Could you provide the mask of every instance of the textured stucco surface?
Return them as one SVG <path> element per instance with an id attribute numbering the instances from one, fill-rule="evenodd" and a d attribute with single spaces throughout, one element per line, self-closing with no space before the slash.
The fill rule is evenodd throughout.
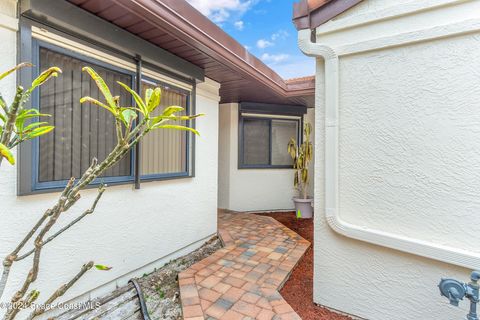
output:
<path id="1" fill-rule="evenodd" d="M 342 217 L 352 223 L 454 247 L 480 252 L 478 242 L 466 239 L 479 239 L 480 223 L 480 197 L 480 113 L 477 108 L 480 95 L 480 63 L 476 62 L 480 45 L 480 33 L 405 47 L 342 58 L 340 68 L 341 87 L 339 144 L 340 150 L 339 191 Z M 456 53 L 464 53 L 459 57 Z"/>
<path id="2" fill-rule="evenodd" d="M 480 33 L 469 34 L 340 57 L 339 144 L 339 204 L 341 218 L 348 223 L 476 252 L 480 241 L 478 192 L 480 169 L 480 113 L 478 112 L 480 69 L 476 53 L 480 48 Z M 460 309 L 450 306 L 445 298 L 440 297 L 437 286 L 441 277 L 453 277 L 467 282 L 470 270 L 350 239 L 335 233 L 329 226 L 323 214 L 325 192 L 324 185 L 325 136 L 324 115 L 324 67 L 321 58 L 317 64 L 315 197 L 317 213 L 315 219 L 315 273 L 314 300 L 320 304 L 371 320 L 390 319 L 437 319 L 448 320 L 465 318 L 468 304 L 463 302 Z M 368 40 L 404 32 L 399 26 L 404 26 L 406 30 L 424 27 L 425 19 L 433 26 L 456 22 L 463 11 L 465 19 L 479 14 L 471 10 L 479 1 L 471 1 L 419 14 L 397 18 L 391 25 L 386 21 L 361 26 L 361 30 L 344 30 L 322 36 L 318 30 L 317 42 L 334 46 L 351 44 L 353 40 Z M 372 12 L 377 6 L 363 1 L 361 13 Z M 415 25 L 409 22 L 422 20 Z"/>
<path id="3" fill-rule="evenodd" d="M 84 297 L 101 295 L 120 285 L 125 285 L 129 278 L 140 275 L 164 264 L 165 260 L 186 252 L 182 249 L 202 245 L 200 241 L 216 233 L 217 209 L 218 125 L 218 85 L 211 80 L 198 85 L 196 111 L 207 115 L 197 120 L 197 128 L 202 135 L 196 141 L 196 162 L 194 178 L 157 182 L 143 183 L 140 190 L 133 190 L 131 185 L 108 187 L 95 212 L 44 249 L 40 273 L 34 287 L 41 290 L 41 301 L 77 273 L 81 265 L 91 260 L 114 267 L 110 272 L 91 271 L 65 296 L 65 300 L 87 293 Z M 15 246 L 37 218 L 54 203 L 59 193 L 16 197 L 16 169 L 3 162 L 0 173 L 0 258 L 6 256 Z M 14 32 L 0 28 L 0 53 L 2 57 L 0 64 L 2 70 L 15 64 L 16 37 Z M 86 190 L 78 204 L 62 218 L 56 229 L 67 223 L 90 205 L 96 194 L 96 190 Z M 4 300 L 11 295 L 30 266 L 30 260 L 15 264 Z M 0 91 L 11 93 L 15 85 L 15 77 L 0 82 Z M 11 94 L 5 94 L 7 101 L 11 100 Z"/>
<path id="4" fill-rule="evenodd" d="M 219 207 L 225 209 L 240 211 L 269 210 L 285 210 L 293 208 L 292 197 L 296 196 L 297 192 L 293 186 L 293 170 L 289 169 L 238 169 L 238 104 L 222 104 L 220 107 L 220 139 L 219 152 L 220 156 L 219 169 Z M 305 117 L 306 120 L 310 119 L 313 120 L 314 114 L 313 108 Z M 310 168 L 313 175 L 313 163 Z M 313 189 L 313 176 L 311 189 Z"/>
<path id="5" fill-rule="evenodd" d="M 2 44 L 0 47 L 0 73 L 12 67 L 16 64 L 16 32 L 9 26 L 0 23 L 0 43 Z M 12 75 L 0 81 L 0 89 L 7 101 L 9 101 L 14 97 L 16 79 L 15 75 Z M 0 14 L 7 19 L 15 21 L 16 11 L 16 5 L 15 1 L 2 1 L 0 4 Z"/>

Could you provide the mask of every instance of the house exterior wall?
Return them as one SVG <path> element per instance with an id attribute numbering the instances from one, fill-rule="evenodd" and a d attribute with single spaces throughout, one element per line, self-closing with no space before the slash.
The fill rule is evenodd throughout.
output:
<path id="1" fill-rule="evenodd" d="M 238 169 L 238 103 L 220 104 L 220 120 L 219 173 L 219 208 L 237 211 L 247 211 L 264 210 L 268 211 L 281 210 L 289 210 L 293 209 L 293 204 L 292 199 L 297 193 L 293 186 L 293 170 L 289 169 Z M 314 110 L 310 110 L 304 119 L 313 118 Z"/>
<path id="2" fill-rule="evenodd" d="M 330 46 L 339 57 L 339 81 L 338 124 L 327 120 L 328 126 L 338 125 L 338 216 L 349 225 L 450 248 L 476 256 L 480 254 L 479 210 L 478 193 L 480 186 L 479 156 L 480 145 L 478 101 L 480 96 L 479 76 L 480 66 L 476 53 L 480 50 L 480 1 L 382 1 L 366 0 L 352 10 L 317 28 L 317 44 Z M 335 232 L 326 218 L 325 160 L 332 156 L 332 150 L 326 151 L 325 82 L 326 78 L 324 60 L 317 58 L 315 201 L 316 205 L 315 228 L 315 272 L 314 301 L 322 305 L 371 320 L 390 319 L 464 319 L 469 305 L 465 300 L 459 308 L 450 306 L 445 297 L 440 297 L 437 285 L 442 277 L 453 277 L 467 282 L 471 270 L 452 263 L 447 263 L 387 248 L 378 244 L 369 244 Z"/>
<path id="3" fill-rule="evenodd" d="M 215 234 L 217 229 L 218 120 L 219 84 L 207 78 L 204 83 L 197 84 L 196 94 L 196 112 L 207 114 L 196 121 L 196 127 L 201 134 L 195 141 L 195 176 L 190 178 L 142 183 L 140 190 L 134 190 L 132 185 L 110 186 L 100 201 L 94 214 L 89 216 L 43 249 L 40 273 L 34 288 L 41 290 L 40 302 L 77 273 L 82 265 L 90 260 L 113 267 L 109 272 L 91 270 L 60 300 L 64 301 L 74 298 L 86 299 L 99 296 L 127 283 L 129 279 L 163 266 L 165 262 L 201 246 L 203 242 Z M 40 215 L 58 199 L 59 192 L 18 197 L 16 193 L 17 169 L 4 161 L 0 170 L 0 257 L 5 257 L 21 239 Z M 0 56 L 0 70 L 16 65 L 16 35 L 15 2 L 12 1 L 12 8 L 4 6 L 5 2 L 0 5 Z M 82 191 L 82 198 L 61 220 L 55 230 L 67 223 L 90 206 L 96 194 L 96 189 Z M 29 270 L 30 261 L 23 261 L 13 266 L 9 284 L 1 301 L 7 301 Z M 15 86 L 15 76 L 10 76 L 0 82 L 0 89 L 7 101 L 11 101 Z M 8 15 L 8 21 L 3 18 Z M 5 25 L 11 20 L 11 25 Z"/>
<path id="4" fill-rule="evenodd" d="M 6 70 L 10 67 L 15 65 L 17 52 L 16 47 L 16 33 L 18 29 L 18 21 L 16 17 L 16 1 L 8 0 L 0 2 L 0 41 L 3 45 L 0 46 L 0 70 Z M 16 79 L 14 74 L 8 78 L 0 82 L 0 90 L 4 92 L 5 99 L 11 100 L 14 96 Z"/>

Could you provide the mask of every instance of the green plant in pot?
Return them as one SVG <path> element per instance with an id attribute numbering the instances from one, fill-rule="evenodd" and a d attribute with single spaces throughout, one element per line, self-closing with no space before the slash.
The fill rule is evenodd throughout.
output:
<path id="1" fill-rule="evenodd" d="M 312 128 L 311 123 L 305 123 L 303 130 L 304 137 L 304 141 L 299 147 L 293 137 L 288 144 L 288 152 L 293 160 L 293 167 L 295 171 L 294 176 L 294 186 L 299 192 L 299 197 L 294 197 L 293 199 L 297 216 L 299 218 L 312 218 L 313 214 L 312 199 L 308 197 L 309 173 L 309 166 L 313 156 L 313 145 L 310 139 Z"/>

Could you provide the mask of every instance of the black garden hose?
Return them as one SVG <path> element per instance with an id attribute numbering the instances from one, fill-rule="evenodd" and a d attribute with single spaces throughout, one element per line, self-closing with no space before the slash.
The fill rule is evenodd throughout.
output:
<path id="1" fill-rule="evenodd" d="M 136 279 L 131 279 L 130 278 L 129 283 L 132 283 L 135 288 L 139 299 L 140 305 L 140 309 L 142 316 L 144 320 L 151 320 L 149 316 L 146 304 L 144 297 L 143 291 L 141 287 Z"/>

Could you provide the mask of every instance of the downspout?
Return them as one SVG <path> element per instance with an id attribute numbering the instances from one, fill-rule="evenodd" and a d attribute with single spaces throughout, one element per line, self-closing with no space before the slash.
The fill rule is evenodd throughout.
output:
<path id="1" fill-rule="evenodd" d="M 324 58 L 325 68 L 325 185 L 325 215 L 328 225 L 336 232 L 346 237 L 373 244 L 444 262 L 472 269 L 480 269 L 480 254 L 476 252 L 455 248 L 417 239 L 352 224 L 342 219 L 339 211 L 338 182 L 339 145 L 338 140 L 339 118 L 339 57 L 331 47 L 323 44 L 312 42 L 311 37 L 311 29 L 299 30 L 298 37 L 298 45 L 302 52 L 307 56 Z"/>
<path id="2" fill-rule="evenodd" d="M 134 186 L 136 190 L 141 189 L 141 181 L 140 177 L 141 173 L 140 163 L 141 151 L 141 143 L 137 143 L 134 148 L 135 155 L 134 168 Z M 138 93 L 142 95 L 142 57 L 138 54 L 135 59 L 136 65 L 136 89 Z M 137 115 L 136 124 L 138 125 L 141 121 L 141 114 L 137 110 Z"/>

